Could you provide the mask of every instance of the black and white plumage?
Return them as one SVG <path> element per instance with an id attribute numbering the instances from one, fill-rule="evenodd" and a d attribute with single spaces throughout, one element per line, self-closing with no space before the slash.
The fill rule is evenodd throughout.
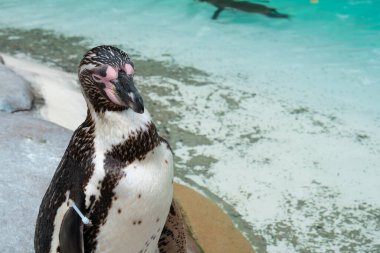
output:
<path id="1" fill-rule="evenodd" d="M 35 231 L 35 252 L 42 253 L 124 252 L 122 253 L 186 252 L 186 243 L 184 229 L 180 214 L 173 200 L 173 157 L 168 143 L 158 135 L 156 128 L 143 104 L 143 100 L 133 82 L 134 66 L 126 53 L 112 46 L 99 46 L 88 51 L 80 63 L 78 75 L 88 108 L 87 119 L 76 129 L 41 203 Z M 92 225 L 84 225 L 72 207 L 73 203 L 91 220 Z"/>

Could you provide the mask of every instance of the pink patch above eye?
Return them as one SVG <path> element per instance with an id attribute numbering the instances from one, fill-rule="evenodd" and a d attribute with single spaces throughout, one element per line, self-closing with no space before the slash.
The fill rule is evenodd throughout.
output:
<path id="1" fill-rule="evenodd" d="M 114 103 L 119 105 L 124 106 L 124 102 L 121 102 L 114 89 L 114 84 L 111 83 L 111 81 L 117 79 L 118 75 L 118 72 L 113 68 L 109 66 L 108 66 L 106 70 L 106 76 L 104 77 L 100 75 L 94 74 L 92 74 L 92 78 L 97 82 L 101 82 L 101 83 L 105 84 L 104 91 L 109 100 Z"/>
<path id="2" fill-rule="evenodd" d="M 104 77 L 100 75 L 94 74 L 92 74 L 92 77 L 95 81 L 104 83 L 107 87 L 111 87 L 111 85 L 110 81 L 117 79 L 118 75 L 117 71 L 113 68 L 111 67 L 107 67 L 106 72 L 106 76 Z"/>
<path id="3" fill-rule="evenodd" d="M 113 68 L 109 66 L 108 65 L 106 72 L 106 79 L 111 80 L 113 80 L 117 78 L 118 76 L 118 75 L 117 71 Z"/>
<path id="4" fill-rule="evenodd" d="M 128 75 L 133 75 L 134 74 L 134 70 L 132 66 L 129 64 L 125 64 L 125 70 Z"/>

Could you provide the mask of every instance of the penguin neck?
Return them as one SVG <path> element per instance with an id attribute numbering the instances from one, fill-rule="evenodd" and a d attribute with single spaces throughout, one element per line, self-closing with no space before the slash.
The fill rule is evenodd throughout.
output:
<path id="1" fill-rule="evenodd" d="M 95 124 L 95 137 L 98 141 L 99 145 L 106 149 L 114 145 L 116 145 L 142 132 L 146 132 L 151 131 L 152 126 L 155 130 L 155 127 L 151 119 L 149 112 L 146 110 L 141 114 L 137 113 L 130 109 L 128 109 L 121 111 L 112 111 L 96 112 L 90 104 L 88 107 L 88 112 L 93 120 Z"/>

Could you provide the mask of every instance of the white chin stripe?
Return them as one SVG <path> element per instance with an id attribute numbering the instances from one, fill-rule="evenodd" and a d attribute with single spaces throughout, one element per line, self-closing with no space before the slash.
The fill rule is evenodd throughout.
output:
<path id="1" fill-rule="evenodd" d="M 90 70 L 96 67 L 96 65 L 91 63 L 83 65 L 82 65 L 79 70 L 79 74 L 84 70 L 86 69 Z"/>

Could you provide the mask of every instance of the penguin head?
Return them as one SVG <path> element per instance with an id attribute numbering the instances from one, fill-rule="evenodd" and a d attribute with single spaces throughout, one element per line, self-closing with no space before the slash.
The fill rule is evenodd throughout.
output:
<path id="1" fill-rule="evenodd" d="M 93 48 L 86 53 L 80 63 L 78 71 L 79 78 L 84 96 L 85 96 L 87 103 L 91 103 L 96 112 L 113 111 L 122 111 L 127 109 L 131 109 L 138 113 L 144 113 L 144 108 L 143 99 L 134 84 L 133 78 L 134 74 L 134 65 L 127 54 L 116 47 L 103 45 Z"/>

